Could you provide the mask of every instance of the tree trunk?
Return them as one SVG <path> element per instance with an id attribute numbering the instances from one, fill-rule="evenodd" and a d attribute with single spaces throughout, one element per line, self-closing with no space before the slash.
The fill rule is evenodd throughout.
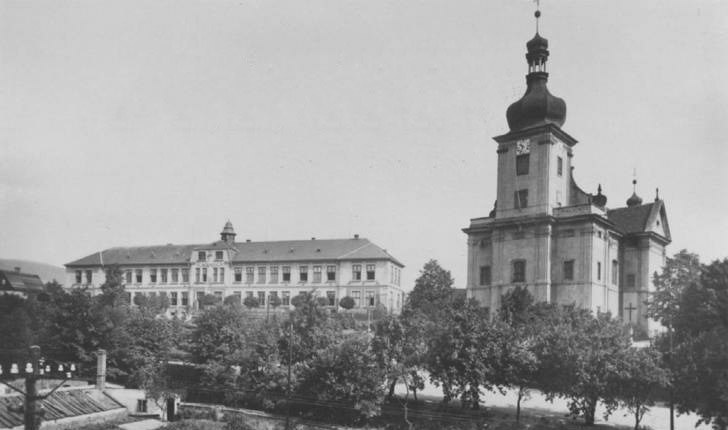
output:
<path id="1" fill-rule="evenodd" d="M 635 410 L 635 425 L 634 430 L 639 430 L 639 425 L 641 420 L 640 411 L 640 407 L 638 406 Z"/>
<path id="2" fill-rule="evenodd" d="M 520 410 L 521 402 L 523 395 L 523 387 L 519 387 L 518 392 L 517 402 L 516 415 L 516 421 L 520 423 Z"/>
<path id="3" fill-rule="evenodd" d="M 595 421 L 595 413 L 597 400 L 593 399 L 586 400 L 586 404 L 587 402 L 584 412 L 585 425 L 590 426 L 594 425 Z"/>
<path id="4" fill-rule="evenodd" d="M 390 399 L 392 398 L 394 394 L 395 388 L 397 381 L 397 379 L 394 379 L 391 383 L 389 388 L 388 397 Z"/>

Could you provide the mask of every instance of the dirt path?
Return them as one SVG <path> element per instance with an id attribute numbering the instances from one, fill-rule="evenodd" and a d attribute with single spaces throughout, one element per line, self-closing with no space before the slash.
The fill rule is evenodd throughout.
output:
<path id="1" fill-rule="evenodd" d="M 522 401 L 521 407 L 524 414 L 539 416 L 565 416 L 568 412 L 567 401 L 563 399 L 556 399 L 552 402 L 548 402 L 540 392 L 533 390 L 529 399 Z M 669 408 L 656 406 L 646 413 L 641 423 L 642 426 L 648 426 L 654 430 L 669 430 Z M 515 405 L 517 397 L 514 391 L 508 391 L 504 396 L 499 393 L 487 392 L 482 399 L 483 405 L 487 407 L 507 408 L 512 410 L 511 414 L 515 417 Z M 613 412 L 608 421 L 603 420 L 604 408 L 600 406 L 597 410 L 596 419 L 597 424 L 634 427 L 634 417 L 626 410 L 620 408 Z M 695 425 L 698 419 L 697 415 L 693 414 L 675 416 L 675 430 L 711 430 L 710 426 L 704 424 L 697 427 Z M 418 397 L 439 401 L 443 398 L 441 389 L 427 382 L 422 392 L 418 392 Z M 399 395 L 405 395 L 404 386 L 398 385 L 395 392 Z"/>

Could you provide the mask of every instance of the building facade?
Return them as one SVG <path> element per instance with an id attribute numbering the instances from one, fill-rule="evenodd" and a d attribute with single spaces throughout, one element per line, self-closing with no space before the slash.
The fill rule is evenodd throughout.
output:
<path id="1" fill-rule="evenodd" d="M 170 312 L 181 316 L 188 315 L 200 306 L 200 300 L 206 295 L 215 295 L 224 301 L 229 295 L 241 303 L 248 296 L 256 297 L 264 308 L 274 295 L 280 299 L 282 308 L 289 307 L 292 298 L 302 292 L 310 292 L 326 299 L 329 307 L 336 308 L 340 299 L 346 296 L 352 297 L 358 310 L 372 309 L 381 304 L 392 313 L 400 313 L 404 300 L 404 293 L 400 286 L 403 264 L 377 245 L 357 235 L 349 239 L 303 240 L 256 242 L 252 241 L 236 242 L 234 229 L 229 220 L 220 234 L 221 240 L 206 244 L 146 246 L 113 248 L 98 252 L 66 264 L 67 286 L 88 288 L 96 293 L 106 280 L 106 269 L 117 266 L 122 274 L 122 281 L 131 301 L 138 295 L 166 295 L 171 305 Z"/>
<path id="2" fill-rule="evenodd" d="M 546 65 L 549 53 L 547 40 L 538 34 L 527 43 L 527 89 L 523 97 L 507 109 L 508 133 L 493 138 L 497 144 L 497 198 L 495 206 L 488 216 L 471 219 L 469 226 L 462 230 L 468 235 L 468 297 L 474 298 L 493 312 L 499 308 L 502 294 L 517 286 L 524 286 L 540 301 L 576 306 L 598 312 L 608 312 L 630 324 L 643 336 L 661 329 L 659 325 L 646 317 L 646 303 L 654 289 L 652 275 L 664 266 L 666 247 L 671 241 L 664 203 L 657 195 L 653 202 L 645 204 L 635 191 L 623 207 L 609 208 L 600 185 L 596 193 L 586 193 L 576 183 L 573 175 L 576 140 L 562 129 L 566 116 L 566 102 L 548 92 Z"/>

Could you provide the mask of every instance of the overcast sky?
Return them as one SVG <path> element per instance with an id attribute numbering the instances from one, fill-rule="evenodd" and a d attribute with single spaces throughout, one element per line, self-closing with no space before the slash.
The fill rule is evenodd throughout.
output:
<path id="1" fill-rule="evenodd" d="M 241 239 L 274 240 L 348 237 L 357 233 L 384 247 L 407 265 L 403 279 L 408 289 L 425 261 L 433 257 L 453 273 L 458 287 L 465 287 L 466 237 L 460 229 L 491 210 L 496 190 L 496 144 L 490 137 L 508 132 L 504 111 L 525 92 L 525 42 L 535 34 L 534 4 L 527 0 L 415 0 L 61 1 L 0 1 L 0 257 L 35 260 L 60 265 L 110 246 L 213 242 L 229 218 Z M 633 169 L 637 171 L 639 195 L 650 202 L 658 186 L 665 201 L 673 237 L 670 254 L 686 247 L 706 260 L 728 256 L 728 84 L 728 1 L 626 1 L 544 0 L 540 33 L 550 41 L 549 90 L 567 102 L 567 119 L 563 129 L 580 141 L 574 148 L 575 179 L 584 190 L 594 193 L 601 182 L 610 207 L 623 206 L 631 193 Z"/>

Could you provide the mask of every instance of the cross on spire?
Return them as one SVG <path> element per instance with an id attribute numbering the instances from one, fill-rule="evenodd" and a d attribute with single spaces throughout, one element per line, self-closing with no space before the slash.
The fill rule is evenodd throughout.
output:
<path id="1" fill-rule="evenodd" d="M 540 0 L 533 0 L 536 4 L 536 10 L 534 14 L 534 15 L 536 19 L 536 33 L 538 33 L 539 29 L 539 19 L 541 15 L 540 8 Z"/>

